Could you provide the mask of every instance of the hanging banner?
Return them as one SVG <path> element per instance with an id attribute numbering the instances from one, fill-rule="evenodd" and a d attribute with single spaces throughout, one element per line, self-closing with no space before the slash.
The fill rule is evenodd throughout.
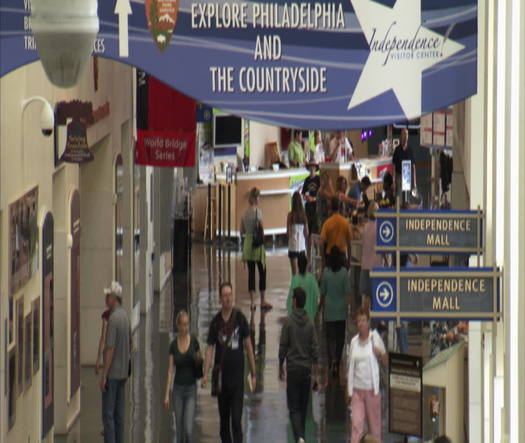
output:
<path id="1" fill-rule="evenodd" d="M 98 2 L 100 29 L 93 54 L 129 64 L 143 70 L 190 97 L 240 116 L 280 125 L 311 129 L 345 129 L 373 127 L 421 116 L 462 100 L 477 93 L 477 0 L 410 0 L 384 1 L 364 0 L 243 2 L 237 1 L 212 2 L 187 0 L 152 0 L 140 1 L 121 0 Z M 30 23 L 30 1 L 2 0 L 0 27 L 0 76 L 39 58 Z"/>
<path id="2" fill-rule="evenodd" d="M 136 164 L 166 167 L 191 167 L 195 166 L 195 133 L 193 132 L 139 130 L 137 136 L 135 159 Z"/>

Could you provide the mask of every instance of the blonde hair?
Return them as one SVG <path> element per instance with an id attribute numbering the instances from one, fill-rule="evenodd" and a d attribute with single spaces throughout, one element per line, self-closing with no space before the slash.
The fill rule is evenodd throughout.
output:
<path id="1" fill-rule="evenodd" d="M 258 188 L 254 187 L 250 190 L 249 195 L 249 203 L 253 205 L 255 204 L 257 200 L 260 195 L 260 191 Z"/>
<path id="2" fill-rule="evenodd" d="M 182 318 L 182 317 L 186 316 L 188 319 L 189 321 L 189 314 L 184 310 L 182 310 L 177 313 L 175 321 L 176 325 L 179 325 L 180 321 Z"/>

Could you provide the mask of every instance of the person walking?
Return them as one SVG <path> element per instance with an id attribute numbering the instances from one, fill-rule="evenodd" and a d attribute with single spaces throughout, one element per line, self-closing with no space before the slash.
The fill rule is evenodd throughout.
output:
<path id="1" fill-rule="evenodd" d="M 372 298 L 372 285 L 370 276 L 370 272 L 373 268 L 382 266 L 382 256 L 376 252 L 376 213 L 378 209 L 378 205 L 376 202 L 372 202 L 368 209 L 368 221 L 365 223 L 362 235 L 362 252 L 361 267 L 359 287 L 359 291 L 361 295 L 366 297 L 368 305 L 370 305 Z M 359 305 L 360 300 L 357 301 Z"/>
<path id="2" fill-rule="evenodd" d="M 279 348 L 279 379 L 284 382 L 285 376 L 285 362 L 286 364 L 287 402 L 295 441 L 305 443 L 305 433 L 306 417 L 312 384 L 312 371 L 317 383 L 318 366 L 318 345 L 314 325 L 304 309 L 307 295 L 302 288 L 295 288 L 292 301 L 294 312 L 286 319 L 282 329 Z"/>
<path id="3" fill-rule="evenodd" d="M 336 180 L 336 193 L 340 200 L 339 205 L 339 210 L 340 214 L 344 217 L 348 217 L 349 204 L 343 200 L 346 196 L 346 194 L 348 187 L 348 182 L 346 178 L 342 176 L 338 176 Z"/>
<path id="4" fill-rule="evenodd" d="M 319 190 L 317 194 L 317 205 L 318 227 L 320 230 L 322 227 L 329 215 L 329 200 L 333 197 L 335 193 L 331 183 L 330 178 L 327 172 L 323 171 L 320 175 L 320 186 Z"/>
<path id="5" fill-rule="evenodd" d="M 250 329 L 246 318 L 242 312 L 234 307 L 233 287 L 230 282 L 221 283 L 219 295 L 222 308 L 212 320 L 209 328 L 202 383 L 203 388 L 207 386 L 209 369 L 215 350 L 214 366 L 212 376 L 212 395 L 217 395 L 220 418 L 220 434 L 222 443 L 242 443 L 243 438 L 241 421 L 242 417 L 244 394 L 244 350 L 246 349 L 251 375 L 250 381 L 252 393 L 256 388 L 256 369 L 254 353 L 250 335 Z"/>
<path id="6" fill-rule="evenodd" d="M 127 312 L 121 305 L 122 288 L 119 283 L 114 281 L 111 285 L 108 297 L 108 305 L 112 311 L 108 322 L 104 356 L 104 367 L 100 382 L 100 388 L 102 392 L 102 404 L 104 428 L 104 443 L 124 443 L 125 391 L 125 385 L 130 369 L 130 322 Z"/>
<path id="7" fill-rule="evenodd" d="M 243 247 L 243 261 L 248 265 L 248 288 L 251 299 L 251 309 L 255 309 L 254 301 L 255 291 L 255 270 L 257 266 L 259 276 L 259 289 L 261 301 L 261 309 L 271 309 L 272 305 L 265 300 L 266 280 L 266 253 L 264 245 L 264 237 L 263 216 L 262 212 L 258 207 L 260 193 L 259 189 L 253 187 L 249 193 L 249 207 L 246 211 L 241 221 L 240 232 L 245 235 Z"/>
<path id="8" fill-rule="evenodd" d="M 352 237 L 351 226 L 348 220 L 339 214 L 339 199 L 337 196 L 333 196 L 330 200 L 330 211 L 331 215 L 324 224 L 321 231 L 321 249 L 323 257 L 324 258 L 330 254 L 333 248 L 337 247 L 347 258 L 347 263 L 350 263 L 350 248 Z"/>
<path id="9" fill-rule="evenodd" d="M 319 231 L 317 213 L 317 197 L 320 187 L 320 178 L 317 172 L 319 168 L 318 164 L 314 162 L 310 162 L 306 166 L 310 174 L 305 180 L 302 187 L 302 192 L 305 202 L 305 210 L 308 222 L 308 230 L 309 234 L 317 234 Z"/>
<path id="10" fill-rule="evenodd" d="M 104 363 L 103 359 L 104 357 L 104 351 L 106 340 L 107 331 L 107 327 L 111 314 L 111 310 L 109 306 L 109 296 L 111 292 L 111 288 L 104 288 L 105 300 L 105 304 L 107 309 L 102 313 L 101 317 L 102 321 L 102 325 L 97 355 L 97 359 L 95 365 L 95 372 L 98 376 L 102 367 L 103 369 Z"/>
<path id="11" fill-rule="evenodd" d="M 318 310 L 319 296 L 319 286 L 315 276 L 311 273 L 307 272 L 308 261 L 305 255 L 300 255 L 298 259 L 298 264 L 299 272 L 292 277 L 289 293 L 287 300 L 287 305 L 288 315 L 292 315 L 293 311 L 293 295 L 296 288 L 302 288 L 306 294 L 306 302 L 304 308 L 309 318 L 314 321 Z"/>
<path id="12" fill-rule="evenodd" d="M 170 409 L 170 393 L 173 399 L 172 404 L 175 415 L 176 429 L 175 443 L 192 443 L 193 427 L 197 397 L 197 380 L 202 374 L 202 359 L 198 339 L 189 332 L 189 317 L 186 311 L 180 311 L 176 317 L 177 335 L 170 345 L 168 361 L 168 367 L 164 403 L 166 409 Z"/>
<path id="13" fill-rule="evenodd" d="M 321 305 L 323 308 L 327 345 L 328 363 L 333 377 L 336 377 L 338 373 L 345 339 L 346 323 L 348 312 L 348 302 L 351 295 L 350 280 L 349 282 L 348 271 L 344 265 L 344 258 L 338 248 L 334 247 L 331 251 L 328 257 L 328 266 L 324 269 L 321 281 Z"/>
<path id="14" fill-rule="evenodd" d="M 300 193 L 296 191 L 292 197 L 292 207 L 287 216 L 287 226 L 288 246 L 289 250 L 288 254 L 292 272 L 292 276 L 297 275 L 298 267 L 297 262 L 300 255 L 306 255 L 306 240 L 308 237 L 308 224 Z"/>
<path id="15" fill-rule="evenodd" d="M 358 333 L 352 338 L 347 355 L 348 360 L 347 367 L 347 404 L 351 405 L 352 424 L 351 443 L 358 443 L 364 433 L 365 418 L 367 420 L 369 432 L 381 443 L 381 428 L 382 424 L 381 417 L 380 374 L 379 364 L 387 365 L 388 358 L 383 341 L 377 331 L 370 329 L 370 323 L 369 310 L 360 307 L 356 313 L 356 320 Z"/>

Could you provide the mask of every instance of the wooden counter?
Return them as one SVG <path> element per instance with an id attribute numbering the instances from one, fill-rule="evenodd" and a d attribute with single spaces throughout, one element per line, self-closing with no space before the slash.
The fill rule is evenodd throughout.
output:
<path id="1" fill-rule="evenodd" d="M 227 185 L 225 173 L 217 175 L 217 182 L 215 186 L 215 197 L 217 204 L 217 233 L 227 237 L 230 229 L 230 237 L 239 237 L 241 219 L 249 206 L 248 197 L 250 190 L 255 186 L 261 191 L 259 206 L 263 214 L 263 223 L 266 235 L 286 234 L 286 219 L 290 208 L 293 191 L 291 187 L 291 179 L 304 177 L 308 176 L 308 170 L 301 168 L 276 171 L 269 170 L 237 174 L 235 183 Z M 230 195 L 228 199 L 228 187 Z"/>

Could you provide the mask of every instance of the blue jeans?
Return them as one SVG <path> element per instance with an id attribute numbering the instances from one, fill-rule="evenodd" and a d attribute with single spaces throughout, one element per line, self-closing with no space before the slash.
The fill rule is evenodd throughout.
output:
<path id="1" fill-rule="evenodd" d="M 182 385 L 174 383 L 173 390 L 173 406 L 175 414 L 176 426 L 176 436 L 175 443 L 191 443 L 192 441 L 193 426 L 196 408 L 197 390 L 197 385 Z"/>
<path id="2" fill-rule="evenodd" d="M 102 392 L 102 410 L 104 429 L 104 443 L 124 443 L 124 427 L 125 405 L 125 386 L 127 379 L 117 380 L 119 379 L 108 379 L 107 381 L 106 392 Z"/>

